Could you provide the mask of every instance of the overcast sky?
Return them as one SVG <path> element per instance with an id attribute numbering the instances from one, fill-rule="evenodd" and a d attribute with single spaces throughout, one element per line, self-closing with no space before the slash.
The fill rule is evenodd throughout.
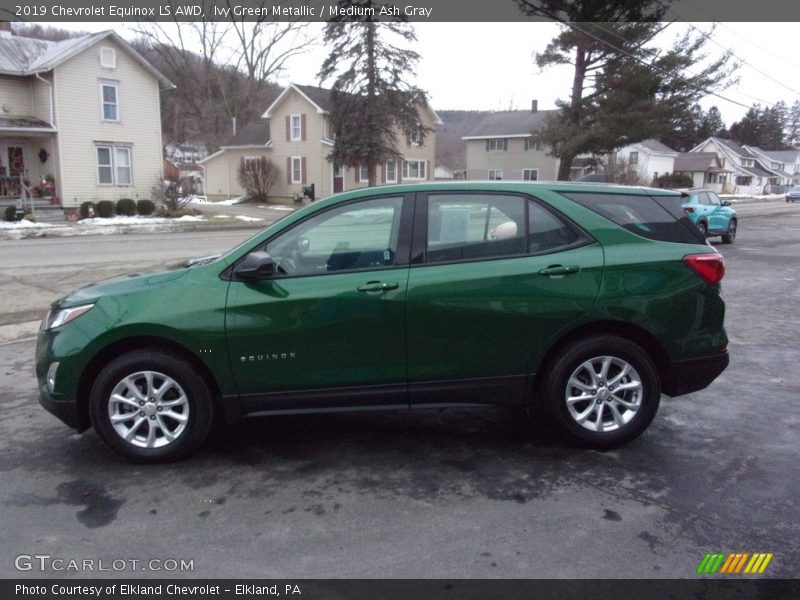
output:
<path id="1" fill-rule="evenodd" d="M 534 53 L 543 50 L 558 30 L 556 23 L 420 23 L 415 25 L 418 39 L 417 50 L 422 57 L 417 70 L 417 84 L 429 93 L 434 109 L 463 109 L 486 110 L 527 109 L 532 99 L 538 99 L 540 109 L 554 108 L 556 99 L 568 97 L 571 84 L 571 67 L 565 66 L 539 72 L 533 60 Z M 797 44 L 800 34 L 798 23 L 722 23 L 717 25 L 707 46 L 711 55 L 717 55 L 729 49 L 746 62 L 737 72 L 740 82 L 719 94 L 746 106 L 710 96 L 700 101 L 705 109 L 716 104 L 728 125 L 741 118 L 752 103 L 773 104 L 783 99 L 788 105 L 800 99 L 800 55 Z M 328 50 L 319 46 L 293 59 L 281 83 L 318 84 L 316 73 Z M 120 23 L 49 23 L 56 27 L 87 31 L 113 29 L 130 40 L 133 36 L 130 26 Z M 690 26 L 685 24 L 673 24 L 662 37 L 663 45 Z M 698 23 L 693 26 L 706 33 L 711 32 L 711 23 Z M 311 23 L 314 32 L 321 32 L 321 24 Z"/>

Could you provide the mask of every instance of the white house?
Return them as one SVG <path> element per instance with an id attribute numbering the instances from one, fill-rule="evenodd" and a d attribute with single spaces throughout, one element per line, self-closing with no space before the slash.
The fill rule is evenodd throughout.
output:
<path id="1" fill-rule="evenodd" d="M 770 179 L 777 176 L 764 169 L 759 163 L 754 155 L 744 148 L 731 140 L 714 137 L 710 137 L 690 150 L 691 153 L 714 153 L 719 157 L 721 166 L 724 171 L 719 173 L 718 177 L 705 185 L 717 193 L 728 193 L 740 195 L 759 195 L 766 192 L 770 183 Z"/>
<path id="2" fill-rule="evenodd" d="M 22 197 L 47 195 L 54 202 L 58 199 L 65 208 L 78 206 L 85 201 L 150 198 L 152 190 L 163 178 L 160 93 L 175 86 L 114 31 L 106 31 L 55 42 L 14 36 L 8 23 L 0 23 L 0 201 L 9 204 Z"/>
<path id="3" fill-rule="evenodd" d="M 679 153 L 657 140 L 653 139 L 648 139 L 624 147 L 616 152 L 616 159 L 634 166 L 643 180 L 647 182 L 653 181 L 662 175 L 673 173 L 675 160 Z"/>
<path id="4" fill-rule="evenodd" d="M 775 176 L 769 180 L 775 185 L 786 186 L 800 184 L 800 150 L 796 149 L 783 151 L 764 150 L 755 146 L 743 145 L 743 148 L 756 158 L 763 168 Z"/>

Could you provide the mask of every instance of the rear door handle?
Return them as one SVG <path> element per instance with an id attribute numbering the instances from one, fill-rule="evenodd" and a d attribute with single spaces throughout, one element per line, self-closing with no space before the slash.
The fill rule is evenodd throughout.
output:
<path id="1" fill-rule="evenodd" d="M 561 265 L 553 265 L 546 268 L 542 269 L 538 272 L 540 275 L 547 276 L 561 276 L 578 273 L 580 271 L 580 267 L 576 265 L 563 266 Z"/>
<path id="2" fill-rule="evenodd" d="M 357 287 L 358 292 L 377 292 L 395 289 L 399 288 L 399 284 L 395 282 L 388 282 L 372 281 Z"/>

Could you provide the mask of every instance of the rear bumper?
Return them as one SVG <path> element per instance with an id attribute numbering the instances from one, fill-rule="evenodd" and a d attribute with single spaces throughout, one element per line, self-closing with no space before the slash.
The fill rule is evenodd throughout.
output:
<path id="1" fill-rule="evenodd" d="M 704 389 L 709 385 L 725 370 L 729 363 L 729 355 L 726 348 L 711 355 L 672 362 L 662 382 L 662 392 L 669 396 L 679 396 Z"/>

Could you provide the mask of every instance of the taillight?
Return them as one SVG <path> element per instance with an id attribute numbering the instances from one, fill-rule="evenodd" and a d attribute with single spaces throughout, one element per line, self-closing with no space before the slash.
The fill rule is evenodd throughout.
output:
<path id="1" fill-rule="evenodd" d="M 683 207 L 683 209 L 687 215 L 693 213 L 695 209 L 692 207 Z"/>
<path id="2" fill-rule="evenodd" d="M 700 276 L 703 280 L 712 285 L 720 282 L 725 274 L 725 268 L 723 256 L 718 253 L 704 253 L 700 254 L 687 255 L 683 258 L 683 262 Z"/>

